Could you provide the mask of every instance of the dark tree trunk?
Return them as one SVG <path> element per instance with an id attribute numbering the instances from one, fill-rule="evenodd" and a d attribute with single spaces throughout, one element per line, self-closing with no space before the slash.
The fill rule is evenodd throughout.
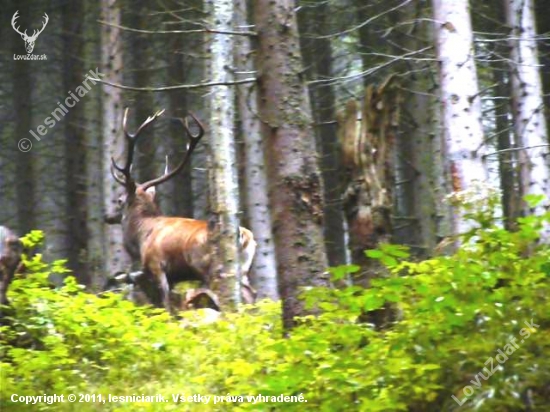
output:
<path id="1" fill-rule="evenodd" d="M 386 0 L 382 1 L 364 0 L 357 0 L 353 3 L 356 24 L 360 26 L 357 31 L 358 37 L 358 53 L 361 59 L 363 71 L 371 70 L 382 65 L 387 62 L 387 58 L 383 55 L 390 54 L 392 46 L 388 40 L 387 28 L 392 26 L 391 17 L 396 11 L 388 13 L 389 10 L 398 6 L 402 2 L 398 0 Z M 384 71 L 376 70 L 363 77 L 364 86 L 367 87 L 370 83 L 383 81 Z"/>
<path id="2" fill-rule="evenodd" d="M 178 216 L 193 217 L 193 200 L 192 181 L 191 164 L 189 163 L 181 173 L 181 177 L 166 183 L 169 191 L 171 188 L 173 214 Z M 175 35 L 171 37 L 172 45 L 169 60 L 168 76 L 170 84 L 183 84 L 187 80 L 186 71 L 185 58 L 183 53 L 184 47 L 182 35 Z M 172 116 L 183 118 L 187 115 L 187 92 L 184 90 L 177 90 L 169 93 L 169 102 Z M 186 142 L 183 141 L 181 126 L 178 122 L 171 122 L 170 127 L 170 152 L 173 157 L 179 157 L 184 151 Z"/>
<path id="3" fill-rule="evenodd" d="M 321 83 L 309 86 L 309 95 L 314 116 L 317 145 L 320 155 L 320 163 L 324 186 L 324 214 L 325 220 L 324 231 L 325 245 L 328 261 L 331 266 L 346 264 L 346 248 L 344 222 L 342 210 L 342 187 L 339 145 L 337 140 L 336 125 L 332 122 L 335 118 L 335 97 L 332 85 L 327 83 Z M 317 1 L 298 14 L 298 22 L 300 30 L 300 42 L 307 80 L 326 79 L 331 78 L 332 53 L 330 39 L 320 37 L 329 25 L 329 8 L 327 3 L 323 1 Z"/>
<path id="4" fill-rule="evenodd" d="M 65 216 L 67 224 L 66 247 L 69 268 L 73 271 L 80 283 L 89 285 L 91 281 L 88 271 L 88 230 L 86 172 L 86 137 L 84 125 L 84 99 L 70 108 L 65 118 L 66 205 Z M 73 90 L 82 83 L 85 70 L 82 63 L 81 53 L 84 46 L 82 34 L 83 30 L 83 20 L 78 17 L 82 15 L 83 7 L 81 0 L 66 2 L 62 8 L 63 31 L 62 36 L 64 48 L 63 59 L 63 74 L 64 90 Z"/>
<path id="5" fill-rule="evenodd" d="M 550 41 L 546 40 L 547 41 L 539 41 L 537 44 L 539 51 L 540 69 L 543 88 L 544 91 L 543 96 L 545 104 L 545 114 L 547 125 L 550 125 Z M 537 27 L 536 32 L 541 34 L 550 33 L 550 20 L 548 17 L 550 14 L 550 2 L 546 1 L 535 1 L 535 15 Z M 549 132 L 548 141 L 550 144 L 550 134 Z"/>
<path id="6" fill-rule="evenodd" d="M 35 160 L 31 149 L 25 151 L 29 144 L 33 145 L 40 144 L 29 134 L 29 130 L 33 129 L 31 111 L 32 93 L 31 66 L 27 60 L 15 60 L 13 70 L 13 86 L 14 112 L 16 117 L 15 128 L 15 143 L 20 145 L 16 157 L 16 173 L 17 179 L 16 191 L 17 211 L 18 231 L 22 234 L 28 233 L 32 229 L 36 229 L 35 210 Z M 13 33 L 13 53 L 18 55 L 25 54 L 24 43 L 17 34 Z M 30 3 L 14 1 L 14 12 L 18 9 L 21 16 L 28 16 Z"/>
<path id="7" fill-rule="evenodd" d="M 150 45 L 154 39 L 144 34 L 132 32 L 128 34 L 130 41 L 128 60 L 133 64 L 126 69 L 130 71 L 133 85 L 137 87 L 149 87 L 153 84 L 152 79 L 152 63 Z M 154 128 L 150 128 L 143 131 L 138 145 L 136 156 L 136 174 L 140 182 L 151 179 L 158 174 L 155 165 L 155 151 Z M 136 92 L 131 95 L 133 103 L 125 105 L 131 106 L 133 114 L 130 122 L 136 125 L 142 122 L 155 111 L 153 107 L 153 97 L 151 93 L 142 93 Z M 148 3 L 144 0 L 135 0 L 132 7 L 128 25 L 140 29 L 151 29 L 151 18 L 148 13 Z"/>
<path id="8" fill-rule="evenodd" d="M 295 325 L 295 317 L 306 314 L 299 297 L 301 286 L 328 286 L 328 276 L 325 271 L 327 264 L 323 241 L 323 216 L 322 181 L 316 157 L 314 134 L 312 128 L 311 110 L 308 102 L 306 89 L 302 76 L 302 65 L 298 37 L 294 1 L 255 0 L 254 5 L 254 19 L 258 35 L 259 113 L 263 123 L 263 133 L 266 140 L 266 160 L 273 220 L 275 248 L 278 266 L 279 288 L 283 303 L 283 325 L 287 330 Z"/>
<path id="9" fill-rule="evenodd" d="M 400 73 L 400 81 L 404 86 L 402 90 L 403 97 L 396 146 L 396 156 L 393 241 L 410 246 L 412 255 L 423 257 L 430 256 L 436 244 L 437 220 L 436 195 L 434 177 L 437 163 L 441 164 L 437 156 L 433 156 L 433 145 L 437 115 L 437 100 L 433 92 L 436 87 L 437 69 L 434 64 L 424 59 L 417 61 L 405 59 L 395 65 L 395 71 Z M 430 46 L 430 40 L 433 36 L 432 23 L 425 20 L 430 12 L 427 4 L 422 5 L 417 2 L 412 2 L 401 8 L 399 14 L 394 13 L 390 16 L 393 29 L 387 37 L 393 55 L 401 55 L 411 50 L 420 50 Z M 400 25 L 402 21 L 418 22 L 413 25 Z"/>
<path id="10" fill-rule="evenodd" d="M 517 163 L 517 152 L 507 150 L 512 148 L 512 125 L 510 121 L 511 115 L 511 103 L 509 98 L 511 94 L 510 83 L 507 72 L 507 65 L 499 56 L 509 56 L 509 46 L 498 41 L 494 46 L 495 59 L 491 62 L 492 74 L 495 85 L 494 94 L 502 99 L 495 100 L 494 112 L 495 120 L 495 132 L 497 136 L 497 149 L 502 152 L 498 156 L 500 186 L 502 194 L 501 198 L 505 227 L 509 230 L 514 230 L 516 226 L 516 219 L 520 216 L 521 208 L 521 199 L 519 195 L 519 178 L 516 171 Z M 496 33 L 504 27 L 506 18 L 502 1 L 496 0 L 491 3 L 495 14 L 494 19 L 483 23 L 492 31 Z"/>
<path id="11" fill-rule="evenodd" d="M 112 214 L 117 206 L 117 202 L 123 192 L 122 187 L 111 177 L 111 157 L 119 159 L 125 151 L 121 125 L 122 113 L 122 97 L 120 89 L 106 87 L 102 87 L 102 127 L 101 132 L 103 151 L 102 173 L 103 187 L 103 206 L 107 214 Z M 100 18 L 113 25 L 100 25 L 101 51 L 101 62 L 100 71 L 113 82 L 122 83 L 121 75 L 123 64 L 121 46 L 121 30 L 114 25 L 120 25 L 120 4 L 115 0 L 101 0 L 100 10 Z M 123 247 L 122 229 L 120 225 L 104 225 L 104 251 L 106 265 L 105 272 L 113 274 L 121 270 L 126 270 L 131 267 L 131 260 Z"/>
<path id="12" fill-rule="evenodd" d="M 497 149 L 501 152 L 499 156 L 499 171 L 500 185 L 502 193 L 501 199 L 503 208 L 503 213 L 505 220 L 505 227 L 509 230 L 515 229 L 517 216 L 519 218 L 521 201 L 518 195 L 518 191 L 517 178 L 515 169 L 517 161 L 514 151 L 506 151 L 511 147 L 511 136 L 509 131 L 511 126 L 509 119 L 510 112 L 508 103 L 497 100 L 495 107 L 495 120 L 497 137 Z M 499 67 L 493 67 L 493 76 L 496 85 L 495 90 L 497 96 L 509 96 L 509 88 L 505 79 L 502 65 L 498 63 L 493 63 Z"/>

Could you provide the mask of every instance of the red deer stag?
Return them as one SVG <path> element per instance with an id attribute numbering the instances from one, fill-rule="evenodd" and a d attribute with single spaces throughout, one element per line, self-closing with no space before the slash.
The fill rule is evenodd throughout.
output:
<path id="1" fill-rule="evenodd" d="M 121 220 L 125 248 L 132 258 L 141 261 L 143 274 L 135 280 L 155 306 L 170 309 L 170 291 L 176 282 L 198 280 L 206 287 L 210 284 L 211 276 L 213 249 L 209 241 L 207 222 L 188 218 L 163 216 L 155 201 L 155 187 L 171 179 L 184 168 L 204 133 L 204 128 L 198 119 L 191 113 L 190 116 L 199 128 L 197 134 L 191 133 L 187 120 L 179 119 L 190 141 L 185 155 L 179 164 L 170 172 L 166 166 L 165 173 L 159 177 L 141 184 L 135 182 L 131 175 L 134 150 L 140 133 L 164 112 L 158 112 L 144 121 L 134 134 L 130 134 L 127 129 L 128 108 L 124 114 L 122 125 L 128 147 L 125 166 L 120 167 L 112 157 L 111 171 L 115 180 L 125 187 L 126 194 L 119 201 L 122 215 Z M 254 299 L 254 291 L 250 286 L 247 274 L 250 268 L 256 247 L 253 235 L 248 229 L 241 227 L 239 240 L 242 272 L 241 285 L 243 301 L 251 303 Z"/>

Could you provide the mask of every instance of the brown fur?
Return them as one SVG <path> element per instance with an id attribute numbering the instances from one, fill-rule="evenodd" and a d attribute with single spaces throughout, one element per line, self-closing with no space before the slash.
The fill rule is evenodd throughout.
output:
<path id="1" fill-rule="evenodd" d="M 173 288 L 174 284 L 181 281 L 200 281 L 203 287 L 207 287 L 210 282 L 210 275 L 212 255 L 212 249 L 209 243 L 207 222 L 187 218 L 162 216 L 159 209 L 154 200 L 155 193 L 153 187 L 145 191 L 138 186 L 134 194 L 130 195 L 123 204 L 122 222 L 125 246 L 132 258 L 141 262 L 145 274 L 139 278 L 138 283 L 156 306 L 164 306 L 168 311 L 170 308 L 169 291 Z M 250 286 L 247 275 L 250 266 L 248 260 L 243 268 L 242 282 L 243 286 L 243 298 L 248 304 L 253 298 L 253 290 Z M 245 228 L 241 228 L 241 250 L 255 249 L 255 243 L 252 233 Z"/>
<path id="2" fill-rule="evenodd" d="M 132 258 L 141 262 L 144 276 L 139 276 L 136 281 L 154 305 L 170 310 L 170 290 L 176 282 L 186 280 L 199 280 L 203 287 L 209 285 L 211 279 L 212 249 L 209 243 L 207 222 L 179 217 L 167 217 L 162 215 L 155 201 L 155 186 L 171 179 L 184 168 L 195 148 L 204 134 L 204 128 L 198 119 L 190 112 L 189 116 L 195 121 L 198 132 L 194 135 L 189 128 L 188 120 L 179 119 L 189 139 L 188 149 L 181 162 L 172 171 L 168 172 L 168 161 L 164 175 L 144 183 L 138 185 L 131 175 L 134 150 L 140 132 L 151 125 L 164 111 L 159 111 L 146 119 L 133 135 L 127 131 L 127 122 L 128 108 L 123 117 L 123 131 L 128 144 L 125 164 L 120 166 L 112 159 L 112 174 L 115 180 L 126 188 L 126 198 L 121 200 L 122 223 L 125 248 Z M 254 292 L 249 283 L 247 276 L 256 247 L 252 233 L 246 229 L 240 227 L 240 252 L 242 262 L 242 288 L 244 300 L 248 303 L 253 300 Z M 118 216 L 106 216 L 106 223 L 116 223 Z"/>
<path id="3" fill-rule="evenodd" d="M 7 228 L 3 226 L 0 226 L 0 304 L 4 305 L 8 304 L 7 291 L 15 273 L 20 265 L 22 249 L 23 249 L 21 242 L 17 236 Z"/>

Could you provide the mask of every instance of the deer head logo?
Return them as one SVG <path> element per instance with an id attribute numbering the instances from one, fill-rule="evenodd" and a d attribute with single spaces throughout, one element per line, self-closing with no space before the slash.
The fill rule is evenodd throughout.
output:
<path id="1" fill-rule="evenodd" d="M 17 26 L 16 28 L 16 21 L 18 18 L 18 11 L 16 11 L 12 19 L 12 26 L 15 31 L 20 34 L 25 43 L 25 47 L 28 54 L 32 54 L 36 40 L 40 34 L 44 30 L 49 20 L 48 14 L 44 13 L 44 20 L 42 28 L 39 30 L 34 30 L 31 36 L 27 35 L 27 30 L 21 32 Z"/>

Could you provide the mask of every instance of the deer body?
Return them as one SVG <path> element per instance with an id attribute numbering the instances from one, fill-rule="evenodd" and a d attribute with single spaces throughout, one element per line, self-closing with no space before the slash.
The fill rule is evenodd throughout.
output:
<path id="1" fill-rule="evenodd" d="M 126 187 L 126 195 L 120 202 L 124 244 L 125 248 L 133 260 L 140 261 L 144 273 L 135 280 L 140 287 L 148 296 L 154 305 L 170 310 L 170 291 L 176 282 L 199 280 L 202 287 L 207 287 L 211 281 L 213 249 L 209 241 L 207 222 L 188 218 L 163 216 L 155 201 L 155 186 L 168 180 L 182 169 L 203 133 L 202 126 L 198 135 L 192 135 L 185 124 L 183 124 L 191 139 L 190 146 L 184 159 L 173 171 L 146 183 L 138 184 L 133 181 L 130 174 L 130 169 L 135 140 L 139 132 L 156 118 L 158 114 L 147 119 L 133 136 L 126 132 L 126 111 L 123 123 L 126 135 L 131 144 L 128 150 L 128 159 L 124 168 L 119 168 L 113 160 L 113 168 L 121 172 L 124 178 L 120 178 L 113 169 L 113 175 L 117 181 Z M 252 232 L 242 227 L 239 230 L 239 245 L 242 271 L 241 282 L 243 300 L 250 304 L 254 299 L 254 291 L 250 286 L 247 274 L 250 268 L 256 247 Z"/>

